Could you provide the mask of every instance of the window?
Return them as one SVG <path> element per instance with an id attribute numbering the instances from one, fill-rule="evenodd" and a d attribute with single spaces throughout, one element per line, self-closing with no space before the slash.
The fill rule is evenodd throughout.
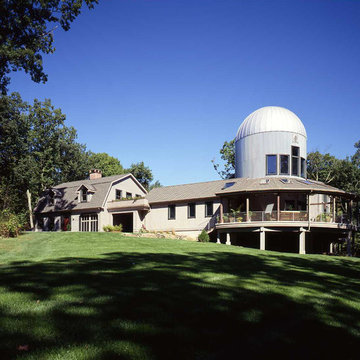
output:
<path id="1" fill-rule="evenodd" d="M 98 230 L 98 215 L 96 214 L 81 214 L 79 219 L 80 223 L 79 230 L 83 232 L 97 232 Z"/>
<path id="2" fill-rule="evenodd" d="M 301 177 L 305 178 L 306 176 L 306 160 L 303 158 L 301 158 Z"/>
<path id="3" fill-rule="evenodd" d="M 135 198 L 137 198 L 138 199 L 142 197 L 141 195 L 137 194 L 136 193 Z"/>
<path id="4" fill-rule="evenodd" d="M 295 200 L 285 200 L 285 211 L 291 211 L 295 210 Z"/>
<path id="5" fill-rule="evenodd" d="M 169 205 L 168 208 L 168 219 L 170 220 L 174 220 L 176 216 L 175 205 Z"/>
<path id="6" fill-rule="evenodd" d="M 120 200 L 122 197 L 122 191 L 117 189 L 116 190 L 115 199 L 118 200 Z"/>
<path id="7" fill-rule="evenodd" d="M 289 175 L 289 155 L 280 155 L 280 174 L 283 175 Z"/>
<path id="8" fill-rule="evenodd" d="M 53 191 L 51 190 L 49 193 L 48 204 L 50 205 L 54 205 L 54 195 L 55 195 Z"/>
<path id="9" fill-rule="evenodd" d="M 189 203 L 188 206 L 188 218 L 195 218 L 196 216 L 196 204 L 194 203 Z"/>
<path id="10" fill-rule="evenodd" d="M 126 192 L 126 197 L 127 199 L 131 199 L 132 197 L 132 193 Z"/>
<path id="11" fill-rule="evenodd" d="M 307 206 L 306 201 L 298 201 L 297 206 L 298 204 L 298 210 L 302 211 L 306 211 L 307 210 Z"/>
<path id="12" fill-rule="evenodd" d="M 266 175 L 277 175 L 277 155 L 266 155 Z"/>
<path id="13" fill-rule="evenodd" d="M 292 147 L 292 175 L 295 176 L 299 176 L 299 147 L 293 146 Z"/>
<path id="14" fill-rule="evenodd" d="M 81 201 L 83 202 L 87 202 L 87 190 L 86 188 L 82 188 L 81 195 Z"/>
<path id="15" fill-rule="evenodd" d="M 213 202 L 206 202 L 205 205 L 205 216 L 207 217 L 211 217 L 213 214 Z"/>

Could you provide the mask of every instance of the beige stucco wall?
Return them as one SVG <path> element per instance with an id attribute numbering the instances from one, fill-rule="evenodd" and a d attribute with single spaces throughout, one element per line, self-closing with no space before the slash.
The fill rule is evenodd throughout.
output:
<path id="1" fill-rule="evenodd" d="M 172 231 L 183 235 L 196 236 L 204 229 L 209 229 L 214 227 L 216 217 L 219 213 L 219 207 L 220 201 L 217 199 L 213 201 L 214 205 L 213 206 L 214 215 L 211 217 L 205 217 L 205 201 L 200 201 L 196 202 L 196 218 L 188 218 L 188 202 L 174 204 L 176 205 L 176 217 L 173 221 L 168 219 L 168 204 L 155 205 L 151 206 L 151 211 L 145 216 L 145 225 L 147 230 L 152 231 Z"/>
<path id="2" fill-rule="evenodd" d="M 101 226 L 99 226 L 99 231 L 103 231 L 103 226 L 108 225 L 113 225 L 113 219 L 112 215 L 115 214 L 133 213 L 133 231 L 138 232 L 141 228 L 143 223 L 140 218 L 139 210 L 131 210 L 127 209 L 116 211 L 108 211 L 107 203 L 116 200 L 116 190 L 122 190 L 122 197 L 126 197 L 126 192 L 130 192 L 134 198 L 136 195 L 145 196 L 146 192 L 140 188 L 136 182 L 130 177 L 123 180 L 121 180 L 113 184 L 109 192 L 108 198 L 105 203 L 104 211 L 99 214 L 99 221 L 101 222 Z"/>
<path id="3" fill-rule="evenodd" d="M 121 190 L 122 192 L 122 196 L 126 198 L 126 192 L 132 193 L 133 198 L 136 194 L 144 197 L 147 193 L 141 189 L 135 182 L 132 178 L 129 177 L 124 180 L 121 180 L 113 184 L 110 190 L 109 195 L 107 199 L 107 201 L 112 201 L 116 199 L 116 190 Z"/>

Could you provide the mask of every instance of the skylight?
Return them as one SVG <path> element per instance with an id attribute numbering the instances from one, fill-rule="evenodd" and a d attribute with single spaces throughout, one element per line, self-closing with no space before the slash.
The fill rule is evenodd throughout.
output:
<path id="1" fill-rule="evenodd" d="M 306 183 L 304 184 L 312 185 L 313 183 L 311 181 L 307 180 L 303 180 L 300 182 Z"/>
<path id="2" fill-rule="evenodd" d="M 225 183 L 225 184 L 223 188 L 222 187 L 223 190 L 233 186 L 235 183 L 236 182 L 229 182 Z"/>
<path id="3" fill-rule="evenodd" d="M 290 180 L 291 179 L 285 178 L 281 178 L 280 181 L 285 184 L 291 183 Z"/>

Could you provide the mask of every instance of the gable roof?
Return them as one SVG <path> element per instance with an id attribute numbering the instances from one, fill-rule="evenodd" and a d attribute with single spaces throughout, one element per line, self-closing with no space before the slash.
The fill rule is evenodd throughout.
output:
<path id="1" fill-rule="evenodd" d="M 152 189 L 146 197 L 150 204 L 160 203 L 215 198 L 216 196 L 227 195 L 251 192 L 272 192 L 301 191 L 309 193 L 313 192 L 340 195 L 345 195 L 349 197 L 355 197 L 355 195 L 349 193 L 318 181 L 293 178 L 288 177 L 289 183 L 284 183 L 280 177 L 266 178 L 268 181 L 263 184 L 265 178 L 257 178 L 253 179 L 247 178 L 237 178 L 205 182 L 162 187 Z M 231 185 L 226 188 L 226 184 Z"/>
<path id="2" fill-rule="evenodd" d="M 132 174 L 123 174 L 119 175 L 115 175 L 92 180 L 88 179 L 64 183 L 57 185 L 52 188 L 45 191 L 42 195 L 34 211 L 38 213 L 63 211 L 76 210 L 84 210 L 104 207 L 103 206 L 111 187 L 111 186 L 115 181 L 122 180 L 130 176 L 143 190 L 143 188 L 139 182 L 134 178 Z M 79 187 L 84 186 L 94 191 L 90 201 L 88 202 L 78 202 L 77 198 Z M 48 195 L 50 191 L 54 191 L 55 194 L 54 199 L 54 205 L 49 205 L 48 200 Z"/>

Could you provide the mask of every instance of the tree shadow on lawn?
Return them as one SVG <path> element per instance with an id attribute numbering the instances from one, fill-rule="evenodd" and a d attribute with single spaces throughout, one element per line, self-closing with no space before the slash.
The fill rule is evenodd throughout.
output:
<path id="1" fill-rule="evenodd" d="M 360 290 L 360 266 L 345 260 L 327 261 L 269 254 L 261 256 L 225 252 L 176 254 L 124 253 L 104 254 L 102 258 L 64 258 L 53 261 L 35 262 L 15 262 L 0 268 L 0 285 L 3 290 L 0 296 L 1 312 L 0 347 L 2 359 L 18 357 L 35 358 L 52 358 L 59 354 L 73 353 L 73 358 L 96 359 L 221 359 L 232 356 L 257 358 L 267 356 L 282 358 L 357 357 L 360 328 L 360 306 L 350 306 L 358 301 Z M 29 351 L 20 351 L 16 348 L 23 343 L 29 345 Z"/>

